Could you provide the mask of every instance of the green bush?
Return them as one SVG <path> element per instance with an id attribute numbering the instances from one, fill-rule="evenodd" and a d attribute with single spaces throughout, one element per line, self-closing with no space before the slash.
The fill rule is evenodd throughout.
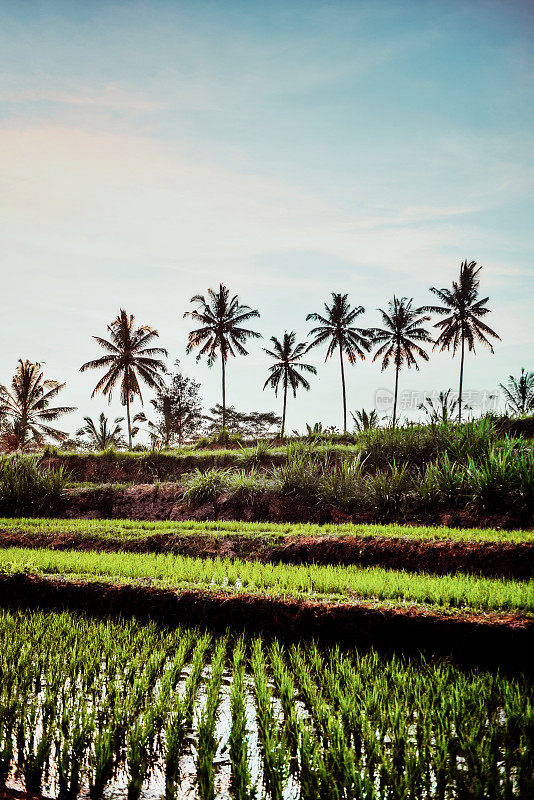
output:
<path id="1" fill-rule="evenodd" d="M 279 466 L 274 468 L 271 473 L 274 481 L 275 488 L 283 494 L 295 494 L 305 497 L 316 497 L 320 485 L 323 469 L 321 465 L 313 453 L 313 449 L 301 442 L 294 442 L 287 445 L 285 462 Z"/>
<path id="2" fill-rule="evenodd" d="M 39 465 L 37 457 L 28 454 L 18 453 L 12 456 L 3 457 L 0 461 L 0 510 L 3 515 L 12 517 L 25 516 L 52 515 L 61 508 L 65 498 L 65 490 L 70 477 L 63 467 L 56 469 L 49 466 L 45 468 Z"/>
<path id="3" fill-rule="evenodd" d="M 356 458 L 335 463 L 332 468 L 323 472 L 318 487 L 318 496 L 322 501 L 346 511 L 352 510 L 362 498 L 362 484 L 363 480 L 361 455 L 359 454 Z"/>
<path id="4" fill-rule="evenodd" d="M 209 502 L 216 499 L 221 493 L 228 489 L 230 472 L 227 470 L 212 468 L 202 471 L 197 468 L 194 471 L 185 476 L 182 480 L 180 488 L 182 500 L 192 504 L 197 503 Z"/>
<path id="5" fill-rule="evenodd" d="M 401 513 L 407 505 L 408 493 L 412 486 L 412 479 L 407 464 L 403 463 L 399 466 L 394 462 L 386 469 L 377 469 L 375 473 L 366 477 L 362 486 L 362 498 L 365 504 L 373 512 L 375 519 L 386 519 Z"/>

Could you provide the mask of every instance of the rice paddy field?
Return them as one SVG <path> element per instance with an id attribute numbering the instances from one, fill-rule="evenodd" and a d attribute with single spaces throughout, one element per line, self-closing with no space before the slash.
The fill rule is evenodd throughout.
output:
<path id="1" fill-rule="evenodd" d="M 12 787 L 62 798 L 89 797 L 242 798 L 434 798 L 530 798 L 534 792 L 533 727 L 534 694 L 532 684 L 520 676 L 511 677 L 481 670 L 464 671 L 447 662 L 431 663 L 421 658 L 387 657 L 335 647 L 324 650 L 314 641 L 285 644 L 263 637 L 216 636 L 193 628 L 172 628 L 120 620 L 97 621 L 78 614 L 25 611 L 0 613 L 0 642 L 3 653 L 0 675 L 0 780 Z"/>
<path id="2" fill-rule="evenodd" d="M 69 465 L 98 503 L 121 492 L 107 480 L 133 482 L 153 476 L 138 517 L 161 495 L 169 494 L 167 517 L 176 502 L 185 518 L 211 498 L 234 492 L 245 516 L 262 480 L 279 481 L 274 500 L 296 508 L 296 522 L 202 519 L 52 518 L 59 498 L 81 496 L 85 490 L 68 488 L 66 475 L 27 461 L 14 464 L 6 509 L 0 525 L 0 795 L 19 792 L 62 800 L 197 800 L 421 800 L 530 800 L 534 795 L 534 685 L 530 652 L 534 651 L 534 535 L 528 514 L 484 519 L 484 528 L 398 523 L 407 517 L 393 514 L 394 524 L 302 522 L 299 503 L 308 491 L 306 511 L 337 498 L 338 508 L 354 505 L 363 489 L 373 489 L 373 504 L 396 503 L 392 478 L 399 478 L 398 497 L 405 493 L 403 466 L 394 475 L 388 459 L 400 440 L 379 435 L 323 452 L 267 448 L 145 456 L 68 456 Z M 470 461 L 475 429 L 445 442 L 416 431 L 402 439 L 410 465 L 409 497 L 427 487 L 429 508 L 437 497 L 445 514 L 444 491 L 458 492 L 479 514 L 499 510 L 499 496 L 528 510 L 532 505 L 532 456 L 508 442 L 485 463 L 487 448 L 482 440 L 479 462 Z M 197 468 L 181 481 L 187 492 L 177 499 L 157 483 L 159 473 Z M 507 466 L 515 459 L 523 469 L 518 492 Z M 106 513 L 89 505 L 85 515 Z M 329 467 L 315 474 L 319 458 Z M 279 473 L 254 472 L 257 465 Z M 473 513 L 458 520 L 479 520 Z"/>

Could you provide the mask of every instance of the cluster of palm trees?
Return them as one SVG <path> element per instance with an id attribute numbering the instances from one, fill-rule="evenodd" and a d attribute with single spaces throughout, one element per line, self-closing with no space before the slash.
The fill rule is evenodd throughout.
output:
<path id="1" fill-rule="evenodd" d="M 311 342 L 297 342 L 295 331 L 285 332 L 281 339 L 271 336 L 272 348 L 262 348 L 273 361 L 264 385 L 283 392 L 282 433 L 284 435 L 288 389 L 296 396 L 299 386 L 309 391 L 310 385 L 304 373 L 316 374 L 316 367 L 301 361 L 309 350 L 323 344 L 327 345 L 325 360 L 339 352 L 343 406 L 343 431 L 347 430 L 345 359 L 351 364 L 363 359 L 376 346 L 373 361 L 380 359 L 382 370 L 395 366 L 395 384 L 392 426 L 396 426 L 399 373 L 403 366 L 419 368 L 418 359 L 428 361 L 429 357 L 423 345 L 430 344 L 435 348 L 461 353 L 458 418 L 461 422 L 464 361 L 466 348 L 472 352 L 480 342 L 494 352 L 489 337 L 501 338 L 481 320 L 490 310 L 486 305 L 489 297 L 479 298 L 479 268 L 473 260 L 461 263 L 459 276 L 450 289 L 430 288 L 442 304 L 415 307 L 411 298 L 394 296 L 386 310 L 379 309 L 383 327 L 363 328 L 354 324 L 365 310 L 362 306 L 351 307 L 347 294 L 333 293 L 331 304 L 325 303 L 323 313 L 308 313 L 307 320 L 318 323 L 310 332 Z M 148 326 L 135 327 L 135 318 L 123 310 L 108 327 L 109 339 L 94 337 L 107 354 L 82 365 L 81 371 L 103 367 L 106 371 L 93 390 L 93 396 L 100 391 L 111 399 L 113 390 L 119 383 L 121 400 L 126 407 L 129 447 L 133 441 L 129 406 L 136 395 L 142 400 L 141 381 L 154 390 L 160 386 L 165 367 L 159 356 L 167 356 L 167 350 L 152 345 L 159 332 Z M 247 355 L 246 343 L 253 338 L 260 338 L 261 334 L 245 325 L 260 316 L 259 311 L 241 303 L 237 295 L 231 296 L 226 285 L 220 284 L 218 291 L 209 288 L 207 296 L 197 294 L 190 300 L 197 308 L 184 314 L 199 325 L 188 333 L 187 352 L 197 351 L 197 361 L 206 356 L 209 368 L 221 357 L 223 429 L 225 425 L 226 397 L 226 364 L 229 356 Z M 440 333 L 436 340 L 426 327 L 432 313 L 445 317 L 434 324 Z"/>
<path id="2" fill-rule="evenodd" d="M 304 356 L 313 348 L 326 344 L 325 362 L 337 352 L 339 356 L 343 407 L 343 430 L 347 431 L 347 410 L 345 362 L 352 365 L 365 358 L 374 348 L 373 361 L 380 360 L 382 371 L 392 365 L 396 369 L 392 426 L 396 426 L 399 373 L 403 366 L 419 368 L 419 360 L 430 360 L 424 345 L 460 353 L 460 371 L 457 416 L 461 422 L 463 379 L 465 351 L 474 351 L 478 343 L 494 351 L 489 337 L 500 338 L 482 319 L 491 311 L 487 306 L 488 297 L 479 298 L 479 267 L 472 261 L 463 261 L 458 276 L 450 289 L 430 288 L 442 304 L 415 307 L 411 298 L 394 296 L 386 309 L 379 309 L 383 327 L 359 328 L 356 323 L 365 310 L 362 306 L 351 307 L 346 293 L 332 293 L 331 304 L 325 303 L 323 313 L 309 313 L 306 319 L 317 324 L 311 329 L 309 342 L 298 342 L 295 331 L 285 332 L 281 338 L 271 337 L 272 347 L 263 349 L 272 361 L 264 388 L 282 389 L 283 401 L 281 435 L 284 436 L 288 390 L 295 396 L 299 388 L 311 389 L 307 376 L 318 373 L 314 366 L 303 361 Z M 126 409 L 128 447 L 132 447 L 131 403 L 137 397 L 143 402 L 141 385 L 156 390 L 161 387 L 166 368 L 162 357 L 168 356 L 165 348 L 154 345 L 159 332 L 148 325 L 137 326 L 134 316 L 122 311 L 108 326 L 108 338 L 93 337 L 106 354 L 82 364 L 80 371 L 103 369 L 104 373 L 95 386 L 91 396 L 101 392 L 111 400 L 115 388 L 119 386 L 120 398 Z M 197 361 L 205 357 L 210 368 L 220 356 L 222 387 L 222 427 L 226 422 L 226 365 L 229 356 L 247 355 L 247 341 L 262 335 L 246 325 L 261 314 L 233 297 L 225 285 L 221 284 L 218 290 L 209 289 L 207 296 L 197 295 L 190 299 L 196 308 L 183 314 L 199 324 L 188 334 L 187 353 L 197 351 Z M 67 435 L 49 424 L 74 408 L 50 405 L 65 384 L 45 379 L 40 364 L 20 360 L 10 389 L 0 384 L 0 418 L 2 434 L 23 449 L 42 444 L 46 436 L 61 442 Z M 533 409 L 534 401 L 520 399 L 521 393 L 532 398 L 534 375 L 523 372 L 517 386 L 503 387 L 509 403 L 523 404 L 525 411 Z M 107 420 L 100 418 L 98 431 L 90 418 L 85 418 L 86 426 L 80 430 L 94 440 L 117 441 L 120 418 L 116 418 L 113 429 L 107 429 Z M 434 324 L 439 334 L 435 340 L 426 326 L 431 320 L 430 313 L 443 317 Z M 136 414 L 133 423 L 142 418 Z"/>

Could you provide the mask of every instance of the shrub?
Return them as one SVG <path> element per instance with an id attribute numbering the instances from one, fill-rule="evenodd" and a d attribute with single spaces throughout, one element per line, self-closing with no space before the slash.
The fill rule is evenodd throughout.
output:
<path id="1" fill-rule="evenodd" d="M 515 450 L 512 442 L 508 441 L 505 446 L 492 448 L 485 459 L 478 464 L 471 458 L 468 464 L 467 474 L 469 493 L 475 505 L 482 510 L 489 512 L 506 511 L 510 509 L 523 516 L 531 519 L 534 508 L 534 456 L 532 451 L 519 452 Z"/>
<path id="2" fill-rule="evenodd" d="M 323 501 L 347 511 L 351 510 L 362 497 L 362 464 L 361 453 L 356 458 L 335 463 L 331 469 L 323 471 L 318 488 L 319 498 Z"/>
<path id="3" fill-rule="evenodd" d="M 273 469 L 271 474 L 274 480 L 275 488 L 285 494 L 296 494 L 307 497 L 316 497 L 323 471 L 316 457 L 314 457 L 311 448 L 302 443 L 295 442 L 287 445 L 286 458 L 285 463 Z"/>
<path id="4" fill-rule="evenodd" d="M 239 463 L 246 467 L 254 468 L 258 466 L 267 459 L 270 454 L 270 449 L 269 442 L 260 439 L 256 445 L 250 448 L 246 449 L 240 444 L 240 448 Z"/>
<path id="5" fill-rule="evenodd" d="M 404 462 L 399 466 L 394 462 L 386 469 L 377 469 L 375 473 L 366 477 L 362 485 L 363 501 L 374 513 L 375 519 L 384 519 L 400 513 L 406 505 L 407 494 L 412 484 L 412 479 L 408 470 L 408 465 Z"/>
<path id="6" fill-rule="evenodd" d="M 229 470 L 223 470 L 215 468 L 211 468 L 203 471 L 197 468 L 182 479 L 181 492 L 182 499 L 189 503 L 199 503 L 212 501 L 228 488 L 230 474 Z"/>
<path id="7" fill-rule="evenodd" d="M 255 467 L 252 467 L 249 472 L 241 470 L 230 474 L 228 480 L 228 489 L 232 496 L 250 503 L 260 494 L 266 490 L 266 485 L 265 481 L 258 477 Z"/>
<path id="8" fill-rule="evenodd" d="M 65 490 L 70 477 L 63 467 L 55 469 L 50 466 L 46 468 L 40 466 L 36 457 L 28 454 L 18 453 L 13 456 L 4 457 L 0 461 L 0 511 L 6 516 L 27 516 L 50 515 L 59 510 L 65 498 Z"/>

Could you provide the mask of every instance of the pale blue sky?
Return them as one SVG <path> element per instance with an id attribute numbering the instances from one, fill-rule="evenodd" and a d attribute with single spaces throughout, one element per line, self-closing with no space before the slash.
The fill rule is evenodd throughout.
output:
<path id="1" fill-rule="evenodd" d="M 483 264 L 482 289 L 494 311 L 488 321 L 503 336 L 494 356 L 485 351 L 467 361 L 466 385 L 473 390 L 492 391 L 510 373 L 533 367 L 533 61 L 534 7 L 529 2 L 241 2 L 0 2 L 0 151 L 3 314 L 0 381 L 7 382 L 19 357 L 45 361 L 48 375 L 68 382 L 63 401 L 80 408 L 64 425 L 72 431 L 85 413 L 96 414 L 108 405 L 104 398 L 88 399 L 98 374 L 78 374 L 78 365 L 99 353 L 90 335 L 102 334 L 121 306 L 158 329 L 172 361 L 180 357 L 184 371 L 201 382 L 206 407 L 219 400 L 219 365 L 210 370 L 184 354 L 188 321 L 181 318 L 191 296 L 223 281 L 244 301 L 262 311 L 258 326 L 266 341 L 252 343 L 249 356 L 229 364 L 228 400 L 242 410 L 278 408 L 281 400 L 262 390 L 267 364 L 261 346 L 292 328 L 303 338 L 307 335 L 306 312 L 320 310 L 332 291 L 348 292 L 352 302 L 367 307 L 361 325 L 377 324 L 376 306 L 385 307 L 393 292 L 429 303 L 429 285 L 448 286 L 464 257 Z M 289 404 L 289 428 L 319 419 L 341 424 L 338 361 L 323 366 L 319 349 L 309 355 L 320 371 L 311 391 Z M 401 388 L 428 392 L 456 385 L 458 364 L 445 354 L 401 376 Z M 393 377 L 369 361 L 348 370 L 349 408 L 372 407 L 375 389 L 393 384 Z M 111 413 L 122 412 L 116 400 Z"/>

